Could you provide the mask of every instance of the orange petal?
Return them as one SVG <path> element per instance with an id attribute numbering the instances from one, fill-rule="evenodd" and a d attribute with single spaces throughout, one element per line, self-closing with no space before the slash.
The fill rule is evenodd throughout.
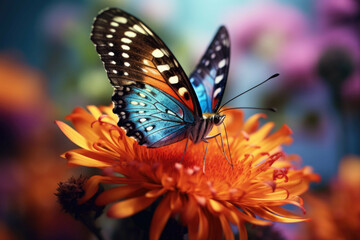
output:
<path id="1" fill-rule="evenodd" d="M 247 133 L 251 133 L 255 131 L 258 127 L 260 123 L 259 124 L 259 119 L 262 118 L 266 118 L 266 115 L 262 113 L 258 113 L 251 116 L 245 123 L 243 127 L 243 131 L 244 129 Z"/>
<path id="2" fill-rule="evenodd" d="M 289 223 L 293 223 L 300 222 L 308 221 L 310 219 L 303 218 L 299 218 L 293 219 L 295 218 L 290 218 L 282 216 L 276 215 L 267 211 L 263 209 L 257 208 L 252 208 L 251 210 L 256 214 L 259 216 L 260 216 L 265 219 L 277 222 Z"/>
<path id="3" fill-rule="evenodd" d="M 197 237 L 197 239 L 206 239 L 208 238 L 209 228 L 209 223 L 207 218 L 201 209 L 202 208 L 198 208 L 199 222 L 199 227 Z"/>
<path id="4" fill-rule="evenodd" d="M 219 218 L 224 234 L 226 240 L 234 240 L 234 236 L 231 228 L 229 223 L 227 219 L 224 215 L 220 215 Z"/>
<path id="5" fill-rule="evenodd" d="M 231 110 L 227 115 L 225 119 L 225 123 L 228 131 L 238 131 L 238 130 L 243 128 L 243 126 L 244 112 L 242 111 L 235 110 Z"/>
<path id="6" fill-rule="evenodd" d="M 196 218 L 192 219 L 193 220 L 187 222 L 188 234 L 190 240 L 197 239 L 199 238 L 197 238 L 199 222 L 198 218 Z"/>
<path id="7" fill-rule="evenodd" d="M 117 115 L 113 113 L 112 109 L 113 109 L 112 105 L 110 106 L 101 106 L 100 108 L 102 112 L 103 110 L 103 112 L 114 120 L 114 122 L 117 122 L 118 121 L 118 117 Z"/>
<path id="8" fill-rule="evenodd" d="M 155 240 L 160 238 L 162 232 L 171 214 L 170 205 L 170 200 L 171 198 L 169 194 L 164 197 L 164 198 L 159 204 L 154 213 L 151 224 L 150 229 L 149 239 L 151 240 Z"/>
<path id="9" fill-rule="evenodd" d="M 239 234 L 239 240 L 243 240 L 246 239 L 244 240 L 248 239 L 247 231 L 245 225 L 242 223 L 238 224 L 240 225 L 236 225 L 238 226 Z"/>
<path id="10" fill-rule="evenodd" d="M 89 112 L 93 115 L 95 119 L 98 119 L 102 114 L 102 113 L 99 108 L 94 105 L 88 105 L 87 108 Z"/>
<path id="11" fill-rule="evenodd" d="M 253 144 L 257 144 L 258 142 L 259 141 L 265 138 L 274 127 L 275 124 L 273 122 L 269 122 L 264 125 L 258 130 L 254 133 L 250 135 L 250 140 L 251 140 Z"/>
<path id="12" fill-rule="evenodd" d="M 85 149 L 89 149 L 87 140 L 81 135 L 76 131 L 68 125 L 63 122 L 59 121 L 55 121 L 55 122 L 64 134 L 74 143 L 80 147 Z"/>
<path id="13" fill-rule="evenodd" d="M 144 196 L 139 196 L 141 197 L 137 197 L 121 201 L 111 206 L 107 213 L 108 216 L 114 218 L 123 218 L 131 216 L 146 208 L 154 202 L 157 198 L 148 198 Z"/>
<path id="14" fill-rule="evenodd" d="M 215 214 L 221 213 L 224 209 L 224 206 L 220 203 L 219 202 L 212 199 L 209 199 L 208 202 L 209 210 L 213 212 Z"/>
<path id="15" fill-rule="evenodd" d="M 93 157 L 88 157 L 80 153 L 74 151 L 70 151 L 65 154 L 66 159 L 68 160 L 68 164 L 73 165 L 77 165 L 91 167 L 102 168 L 111 167 L 112 165 L 112 164 L 102 161 L 91 158 Z"/>
<path id="16" fill-rule="evenodd" d="M 85 202 L 94 196 L 98 190 L 99 186 L 99 183 L 104 179 L 108 177 L 96 175 L 88 179 L 84 187 L 85 193 L 85 195 L 81 198 L 78 201 L 79 204 L 81 204 Z"/>
<path id="17" fill-rule="evenodd" d="M 182 218 L 184 222 L 189 222 L 193 220 L 196 216 L 198 206 L 197 201 L 192 195 L 189 195 L 188 201 L 186 202 L 184 210 L 182 213 Z"/>
<path id="18" fill-rule="evenodd" d="M 71 121 L 75 129 L 90 142 L 94 142 L 98 140 L 99 138 L 99 133 L 97 129 L 92 128 L 92 123 L 98 119 L 95 118 L 85 110 L 81 108 L 76 108 L 73 112 L 73 113 L 67 116 L 66 119 Z"/>
<path id="19" fill-rule="evenodd" d="M 250 216 L 241 211 L 237 209 L 232 209 L 233 213 L 234 211 L 238 217 L 243 220 L 251 223 L 257 225 L 265 226 L 272 225 L 272 223 L 267 221 Z"/>
<path id="20" fill-rule="evenodd" d="M 162 195 L 168 191 L 168 190 L 164 188 L 159 188 L 161 189 L 156 189 L 148 191 L 148 192 L 144 195 L 149 198 L 154 198 L 154 197 L 156 198 Z"/>
<path id="21" fill-rule="evenodd" d="M 126 197 L 127 198 L 132 198 L 136 196 L 142 195 L 146 192 L 145 191 L 144 189 L 140 189 L 137 187 L 135 187 L 132 185 L 129 186 L 125 186 L 117 187 L 107 190 L 99 195 L 97 198 L 95 203 L 98 205 L 105 205 L 110 203 L 121 199 Z"/>
<path id="22" fill-rule="evenodd" d="M 171 210 L 175 211 L 176 212 L 180 210 L 183 206 L 183 201 L 182 203 L 181 197 L 178 192 L 173 192 L 171 195 L 171 200 L 170 204 Z"/>

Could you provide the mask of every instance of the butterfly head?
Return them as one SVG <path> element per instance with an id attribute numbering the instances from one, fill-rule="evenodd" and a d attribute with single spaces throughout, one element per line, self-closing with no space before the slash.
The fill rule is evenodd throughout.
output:
<path id="1" fill-rule="evenodd" d="M 224 119 L 225 119 L 225 115 L 218 114 L 214 114 L 216 115 L 213 115 L 213 123 L 217 126 L 223 123 Z"/>
<path id="2" fill-rule="evenodd" d="M 224 119 L 225 119 L 226 115 L 215 113 L 203 113 L 203 118 L 206 119 L 210 119 L 210 120 L 213 124 L 217 126 L 223 123 Z"/>

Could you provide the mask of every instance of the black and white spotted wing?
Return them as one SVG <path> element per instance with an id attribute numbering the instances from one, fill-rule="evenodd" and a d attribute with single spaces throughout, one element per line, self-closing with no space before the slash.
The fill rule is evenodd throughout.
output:
<path id="1" fill-rule="evenodd" d="M 203 112 L 212 113 L 217 111 L 220 105 L 223 96 L 228 75 L 230 56 L 230 42 L 229 35 L 225 27 L 220 27 L 213 40 L 206 51 L 201 60 L 189 78 L 198 98 L 202 111 Z"/>
<path id="2" fill-rule="evenodd" d="M 191 84 L 183 70 L 171 52 L 157 35 L 146 26 L 143 22 L 131 15 L 119 9 L 113 8 L 102 11 L 97 17 L 94 22 L 91 37 L 102 60 L 112 85 L 117 88 L 135 83 L 145 83 L 155 87 L 163 91 L 178 100 L 192 112 L 194 116 L 201 116 L 201 109 Z"/>

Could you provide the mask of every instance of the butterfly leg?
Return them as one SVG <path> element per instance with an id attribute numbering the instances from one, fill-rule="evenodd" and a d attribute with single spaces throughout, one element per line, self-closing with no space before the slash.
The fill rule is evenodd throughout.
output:
<path id="1" fill-rule="evenodd" d="M 207 151 L 209 143 L 206 139 L 203 139 L 203 140 L 206 144 L 205 152 L 203 160 L 203 174 L 205 174 L 205 161 L 207 153 Z"/>
<path id="2" fill-rule="evenodd" d="M 219 134 L 214 134 L 216 135 L 206 137 L 206 139 L 216 138 L 214 139 L 217 141 L 216 137 L 219 136 L 220 136 L 221 143 L 222 149 L 222 151 L 226 159 L 231 166 L 233 166 L 232 162 L 232 158 L 230 162 L 226 154 L 224 145 L 222 135 L 221 133 L 217 133 Z"/>
<path id="3" fill-rule="evenodd" d="M 191 133 L 190 133 L 187 138 L 186 144 L 185 147 L 184 152 L 180 161 L 181 164 L 183 160 L 186 152 L 189 140 L 190 136 Z"/>

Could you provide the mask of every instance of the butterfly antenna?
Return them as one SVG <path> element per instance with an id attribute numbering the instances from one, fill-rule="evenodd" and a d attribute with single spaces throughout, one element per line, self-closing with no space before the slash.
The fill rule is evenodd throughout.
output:
<path id="1" fill-rule="evenodd" d="M 228 108 L 220 111 L 217 113 L 220 113 L 226 111 L 237 109 L 253 109 L 262 110 L 266 111 L 277 112 L 277 109 L 275 108 L 267 108 L 251 107 L 231 107 L 233 108 Z"/>
<path id="2" fill-rule="evenodd" d="M 219 109 L 219 110 L 225 106 L 227 104 L 237 98 L 250 91 L 263 84 L 271 79 L 276 77 L 280 75 L 277 73 L 273 75 L 267 79 L 260 83 L 243 92 L 236 96 L 232 98 L 223 104 L 221 106 Z"/>
<path id="3" fill-rule="evenodd" d="M 231 165 L 233 168 L 233 163 L 231 153 L 229 144 L 227 131 L 226 128 L 224 121 L 223 124 L 225 132 L 226 139 L 229 153 L 230 161 L 231 161 Z"/>

